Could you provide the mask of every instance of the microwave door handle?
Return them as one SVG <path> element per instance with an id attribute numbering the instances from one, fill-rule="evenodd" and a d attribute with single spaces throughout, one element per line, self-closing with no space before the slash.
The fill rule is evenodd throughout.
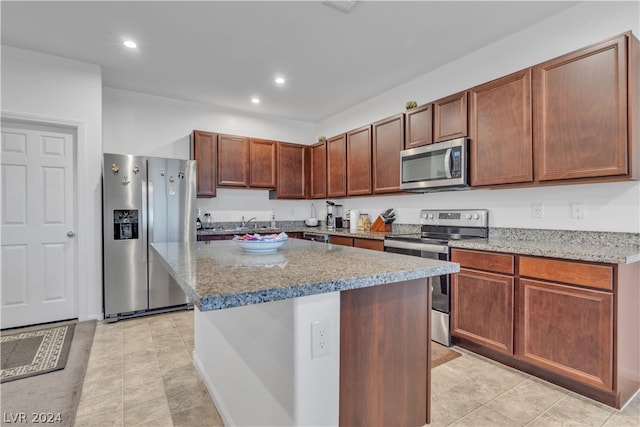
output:
<path id="1" fill-rule="evenodd" d="M 449 179 L 452 177 L 451 172 L 451 156 L 452 150 L 453 149 L 449 148 L 446 150 L 444 162 L 445 170 L 446 177 Z"/>

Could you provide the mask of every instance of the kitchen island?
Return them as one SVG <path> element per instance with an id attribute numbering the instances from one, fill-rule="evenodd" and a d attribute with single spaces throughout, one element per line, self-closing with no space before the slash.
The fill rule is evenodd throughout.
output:
<path id="1" fill-rule="evenodd" d="M 167 269 L 194 302 L 194 362 L 226 425 L 395 425 L 418 426 L 429 422 L 430 346 L 429 331 L 430 298 L 429 277 L 460 271 L 458 264 L 309 241 L 289 239 L 278 252 L 271 254 L 248 254 L 232 241 L 154 244 L 153 248 Z"/>

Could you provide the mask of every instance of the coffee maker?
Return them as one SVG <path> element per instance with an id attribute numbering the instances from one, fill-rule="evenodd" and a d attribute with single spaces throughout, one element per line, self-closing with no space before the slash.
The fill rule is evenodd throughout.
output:
<path id="1" fill-rule="evenodd" d="M 326 202 L 327 206 L 326 225 L 326 229 L 329 230 L 334 230 L 335 228 L 335 220 L 334 213 L 335 203 L 331 201 Z"/>
<path id="2" fill-rule="evenodd" d="M 343 205 L 336 204 L 334 207 L 334 223 L 335 229 L 339 229 L 343 228 Z"/>

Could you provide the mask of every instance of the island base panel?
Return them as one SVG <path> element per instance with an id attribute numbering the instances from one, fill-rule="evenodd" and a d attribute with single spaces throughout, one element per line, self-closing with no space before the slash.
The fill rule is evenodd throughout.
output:
<path id="1" fill-rule="evenodd" d="M 338 292 L 323 294 L 213 311 L 202 311 L 194 308 L 194 333 L 195 345 L 193 357 L 194 363 L 216 406 L 225 425 L 276 425 L 280 426 L 323 425 L 338 425 L 339 361 L 339 320 L 340 298 Z M 330 352 L 327 356 L 311 358 L 311 323 L 318 320 L 324 321 L 329 325 L 330 333 L 329 342 Z"/>
<path id="2" fill-rule="evenodd" d="M 341 292 L 340 341 L 340 426 L 422 426 L 430 422 L 430 331 L 431 295 L 428 278 Z"/>

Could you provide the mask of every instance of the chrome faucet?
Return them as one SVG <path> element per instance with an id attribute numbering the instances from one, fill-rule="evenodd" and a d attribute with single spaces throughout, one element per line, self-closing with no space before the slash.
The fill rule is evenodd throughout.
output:
<path id="1" fill-rule="evenodd" d="M 243 228 L 247 227 L 250 222 L 257 219 L 256 218 L 256 217 L 249 218 L 246 222 L 244 216 L 242 216 L 241 223 L 241 228 Z M 255 227 L 255 222 L 254 225 Z"/>

